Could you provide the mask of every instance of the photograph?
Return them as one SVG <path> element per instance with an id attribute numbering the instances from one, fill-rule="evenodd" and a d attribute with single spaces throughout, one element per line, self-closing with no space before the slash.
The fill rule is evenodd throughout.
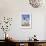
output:
<path id="1" fill-rule="evenodd" d="M 24 28 L 31 28 L 32 24 L 32 15 L 28 14 L 22 14 L 21 17 L 21 27 Z"/>

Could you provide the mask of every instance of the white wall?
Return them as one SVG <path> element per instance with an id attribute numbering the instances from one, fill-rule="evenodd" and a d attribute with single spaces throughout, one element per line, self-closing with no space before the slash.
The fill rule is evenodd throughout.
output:
<path id="1" fill-rule="evenodd" d="M 3 16 L 1 17 L 6 16 L 7 18 L 7 16 L 9 17 L 13 17 L 13 20 L 12 25 L 10 31 L 8 31 L 10 34 L 18 40 L 18 39 L 21 40 L 26 40 L 30 37 L 31 37 L 35 34 L 36 34 L 38 39 L 40 40 L 44 40 L 45 38 L 44 34 L 45 32 L 45 27 L 44 29 L 45 25 L 45 18 L 46 12 L 45 14 L 46 10 L 45 8 L 32 8 L 30 5 L 28 0 L 0 0 L 0 16 Z M 21 21 L 20 19 L 21 15 L 19 14 L 23 12 L 27 12 L 32 13 L 32 29 L 22 29 L 20 26 Z M 2 38 L 3 37 L 0 38 L 1 40 Z M 0 33 L 1 33 L 1 32 L 0 31 Z"/>
<path id="2" fill-rule="evenodd" d="M 46 14 L 45 16 L 45 22 L 44 27 L 45 25 L 44 31 L 45 29 L 44 33 L 44 37 L 46 40 Z"/>

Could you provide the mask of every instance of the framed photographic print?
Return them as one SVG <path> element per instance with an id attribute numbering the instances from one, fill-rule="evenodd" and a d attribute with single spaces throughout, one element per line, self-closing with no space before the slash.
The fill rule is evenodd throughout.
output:
<path id="1" fill-rule="evenodd" d="M 22 14 L 21 17 L 21 27 L 24 28 L 32 28 L 32 15 L 30 14 Z"/>

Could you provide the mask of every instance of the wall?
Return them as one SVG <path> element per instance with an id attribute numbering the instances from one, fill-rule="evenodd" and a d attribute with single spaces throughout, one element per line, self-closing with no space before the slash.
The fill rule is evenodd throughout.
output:
<path id="1" fill-rule="evenodd" d="M 44 40 L 45 38 L 44 34 L 45 32 L 45 27 L 44 29 L 45 25 L 45 18 L 46 12 L 45 14 L 46 10 L 45 8 L 32 8 L 30 5 L 28 0 L 0 0 L 0 16 L 3 17 L 4 16 L 9 17 L 13 17 L 13 20 L 12 25 L 10 31 L 7 32 L 11 35 L 12 35 L 11 38 L 13 35 L 14 39 L 16 38 L 18 40 L 26 40 L 30 38 L 28 37 L 32 37 L 35 33 L 36 34 L 38 39 L 40 40 Z M 23 12 L 33 13 L 32 14 L 32 29 L 23 29 L 20 27 L 21 21 L 21 17 L 20 19 L 21 15 L 19 15 Z M 2 35 L 0 38 L 1 39 L 2 39 Z M 0 34 L 2 32 L 1 30 Z"/>
<path id="2" fill-rule="evenodd" d="M 46 14 L 45 16 L 45 22 L 44 27 L 45 25 L 44 31 L 45 29 L 44 33 L 44 37 L 46 40 Z"/>

